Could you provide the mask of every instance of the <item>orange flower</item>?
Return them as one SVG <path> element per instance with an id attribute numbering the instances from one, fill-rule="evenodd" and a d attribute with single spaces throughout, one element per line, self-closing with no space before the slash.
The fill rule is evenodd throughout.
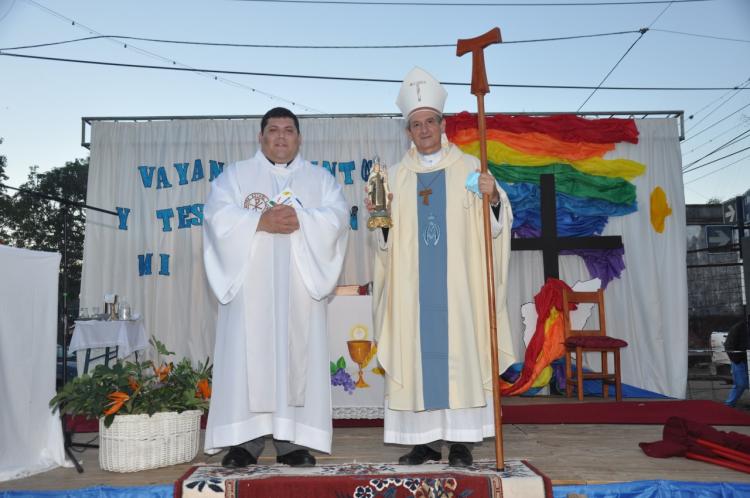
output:
<path id="1" fill-rule="evenodd" d="M 199 380 L 197 384 L 197 389 L 196 396 L 206 400 L 210 398 L 212 392 L 211 387 L 209 384 L 208 379 L 204 378 Z"/>
<path id="2" fill-rule="evenodd" d="M 160 382 L 163 382 L 168 376 L 172 368 L 172 363 L 168 364 L 164 364 L 160 367 L 156 367 L 154 364 L 154 371 L 158 378 Z"/>
<path id="3" fill-rule="evenodd" d="M 120 391 L 116 391 L 106 396 L 112 402 L 106 405 L 111 407 L 104 411 L 104 415 L 109 415 L 117 413 L 125 402 L 131 398 L 125 393 Z"/>
<path id="4" fill-rule="evenodd" d="M 138 390 L 140 386 L 139 385 L 133 376 L 130 376 L 128 380 L 129 388 L 130 386 L 131 390 L 136 391 Z"/>

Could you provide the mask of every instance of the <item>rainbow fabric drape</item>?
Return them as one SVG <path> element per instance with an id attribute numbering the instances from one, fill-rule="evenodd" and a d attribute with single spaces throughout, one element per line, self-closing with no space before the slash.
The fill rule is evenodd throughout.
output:
<path id="1" fill-rule="evenodd" d="M 646 171 L 643 164 L 624 158 L 604 159 L 604 154 L 613 151 L 618 142 L 638 143 L 638 132 L 633 119 L 586 119 L 571 115 L 559 115 L 543 117 L 498 115 L 487 117 L 488 167 L 507 193 L 511 202 L 514 216 L 513 235 L 521 238 L 538 237 L 541 233 L 539 176 L 546 173 L 555 173 L 558 237 L 577 237 L 601 235 L 610 217 L 627 215 L 637 210 L 635 186 L 630 181 Z M 605 250 L 575 250 L 566 252 L 578 254 L 583 258 L 592 277 L 601 278 L 604 287 L 624 269 L 623 249 Z M 464 112 L 455 116 L 446 117 L 446 133 L 449 140 L 467 153 L 479 157 L 479 136 L 476 115 Z"/>
<path id="2" fill-rule="evenodd" d="M 562 297 L 564 290 L 572 290 L 566 283 L 558 279 L 548 278 L 541 290 L 534 298 L 534 302 L 537 313 L 537 321 L 534 333 L 527 347 L 523 364 L 520 375 L 513 383 L 505 382 L 501 377 L 500 384 L 501 394 L 505 396 L 518 395 L 526 392 L 545 369 L 549 369 L 551 362 L 565 355 L 564 340 L 564 318 L 562 312 Z"/>

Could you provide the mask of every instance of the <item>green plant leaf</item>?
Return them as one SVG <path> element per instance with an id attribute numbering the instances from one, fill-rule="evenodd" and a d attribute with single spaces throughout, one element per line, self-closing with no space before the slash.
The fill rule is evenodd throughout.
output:
<path id="1" fill-rule="evenodd" d="M 49 402 L 50 408 L 59 410 L 62 414 L 83 415 L 97 420 L 110 405 L 112 401 L 108 396 L 119 391 L 130 397 L 121 407 L 117 414 L 151 414 L 159 412 L 199 409 L 207 410 L 210 402 L 196 396 L 198 380 L 206 379 L 211 383 L 212 369 L 210 359 L 194 368 L 189 358 L 184 358 L 173 364 L 169 375 L 162 381 L 154 374 L 151 361 L 124 362 L 120 361 L 110 365 L 97 365 L 91 373 L 79 376 L 66 383 Z M 163 344 L 152 337 L 155 349 L 164 355 L 171 354 Z M 108 428 L 116 414 L 105 416 L 105 424 Z"/>

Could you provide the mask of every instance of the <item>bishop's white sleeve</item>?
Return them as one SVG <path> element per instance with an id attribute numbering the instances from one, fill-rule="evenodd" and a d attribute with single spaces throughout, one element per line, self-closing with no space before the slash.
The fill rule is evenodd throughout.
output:
<path id="1" fill-rule="evenodd" d="M 332 175 L 320 174 L 323 193 L 321 207 L 296 209 L 301 228 L 291 234 L 292 256 L 306 289 L 311 297 L 316 300 L 321 300 L 332 292 L 338 280 L 346 251 L 349 231 L 349 219 L 348 208 L 340 186 Z"/>
<path id="2" fill-rule="evenodd" d="M 248 268 L 252 243 L 261 214 L 244 208 L 233 168 L 227 168 L 224 173 L 214 180 L 204 210 L 203 240 L 204 250 L 204 263 L 209 283 L 219 302 L 226 304 L 234 298 L 241 286 Z"/>

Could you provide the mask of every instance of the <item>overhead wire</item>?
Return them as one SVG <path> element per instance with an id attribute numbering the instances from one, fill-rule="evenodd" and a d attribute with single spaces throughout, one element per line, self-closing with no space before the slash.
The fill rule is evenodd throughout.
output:
<path id="1" fill-rule="evenodd" d="M 700 148 L 710 144 L 715 140 L 733 131 L 739 127 L 743 124 L 737 124 L 735 125 L 712 137 L 712 138 L 688 151 L 682 153 L 683 157 L 687 155 L 691 154 L 696 151 Z"/>
<path id="2" fill-rule="evenodd" d="M 673 2 L 669 2 L 666 6 L 646 28 L 641 28 L 639 37 L 635 40 L 615 64 L 600 82 L 596 89 L 595 88 L 578 108 L 578 113 L 593 96 L 609 77 L 640 40 L 642 39 L 645 34 L 671 6 Z"/>
<path id="3" fill-rule="evenodd" d="M 689 173 L 695 171 L 711 164 L 712 164 L 750 149 L 750 146 L 741 149 L 733 152 L 721 157 L 708 162 L 697 166 L 689 170 L 683 171 L 683 174 Z"/>
<path id="4" fill-rule="evenodd" d="M 11 0 L 6 9 L 2 12 L 0 12 L 0 21 L 1 23 L 10 12 L 13 8 L 16 1 L 17 0 Z"/>
<path id="5" fill-rule="evenodd" d="M 699 158 L 684 166 L 683 167 L 683 172 L 689 172 L 691 169 L 691 167 L 708 157 L 743 140 L 750 137 L 750 129 L 748 129 L 706 154 Z"/>
<path id="6" fill-rule="evenodd" d="M 726 98 L 712 110 L 710 112 L 694 123 L 691 124 L 693 125 L 685 132 L 689 133 L 701 123 L 718 110 L 730 101 L 735 97 L 740 94 L 740 90 L 749 86 L 750 86 L 750 79 L 748 79 L 739 86 L 736 90 L 725 93 L 724 96 L 732 94 Z"/>
<path id="7" fill-rule="evenodd" d="M 684 143 L 692 139 L 710 129 L 748 107 L 750 107 L 750 103 L 748 103 L 733 112 L 710 125 L 697 132 L 689 137 L 686 137 L 683 143 Z"/>
<path id="8" fill-rule="evenodd" d="M 641 40 L 644 35 L 648 30 L 648 28 L 642 28 L 638 37 L 630 46 L 615 64 L 609 71 L 578 108 L 577 110 L 579 113 L 585 105 L 601 87 L 608 78 L 614 71 L 638 42 Z"/>
<path id="9" fill-rule="evenodd" d="M 292 45 L 239 43 L 181 40 L 123 35 L 105 34 L 51 42 L 0 48 L 0 50 L 19 50 L 69 44 L 105 38 L 123 40 L 130 40 L 171 44 L 181 44 L 197 46 L 210 46 L 236 48 L 292 49 L 314 49 L 318 50 L 339 49 L 412 49 L 435 48 L 455 48 L 455 42 L 449 43 L 418 44 L 364 45 Z M 504 40 L 502 45 L 548 42 L 553 42 L 640 33 L 639 29 L 613 32 L 522 40 Z M 650 28 L 651 31 L 656 31 L 691 36 L 698 36 L 722 40 L 746 42 L 750 43 L 750 40 L 744 40 L 705 35 L 700 35 L 683 32 Z"/>
<path id="10" fill-rule="evenodd" d="M 662 32 L 667 33 L 685 35 L 683 36 L 701 37 L 699 38 L 714 39 L 724 41 L 738 42 L 745 43 L 750 43 L 750 40 L 741 39 L 735 38 L 723 37 L 712 35 L 698 34 L 679 31 L 662 29 L 652 28 L 652 31 Z"/>
<path id="11" fill-rule="evenodd" d="M 694 179 L 684 182 L 685 185 L 693 183 L 699 180 L 718 172 L 726 169 L 733 165 L 741 162 L 750 158 L 750 154 L 749 154 L 739 159 L 719 168 Z"/>
<path id="12" fill-rule="evenodd" d="M 272 100 L 278 100 L 309 111 L 318 112 L 324 112 L 309 106 L 253 87 L 213 74 L 206 74 L 211 72 L 209 71 L 201 70 L 147 50 L 142 49 L 136 46 L 125 44 L 124 48 L 134 51 L 143 55 L 176 65 L 182 66 L 179 68 L 175 67 L 174 69 L 185 69 L 200 75 L 231 86 L 262 95 Z M 24 0 L 28 3 L 70 24 L 97 36 L 105 37 L 103 34 L 83 24 L 33 0 Z M 110 38 L 110 42 L 120 45 L 123 43 Z M 1 54 L 4 55 L 13 55 L 11 54 Z"/>
<path id="13" fill-rule="evenodd" d="M 292 45 L 258 44 L 216 42 L 175 40 L 120 35 L 98 35 L 67 40 L 12 47 L 0 48 L 0 50 L 17 50 L 46 47 L 80 42 L 105 38 L 124 40 L 133 40 L 160 43 L 193 45 L 198 46 L 211 46 L 237 48 L 291 49 L 410 49 L 433 48 L 455 48 L 456 43 L 401 45 Z M 523 40 L 515 40 L 503 41 L 503 45 L 530 43 L 551 42 L 638 33 L 638 30 L 625 31 L 584 35 Z"/>
<path id="14" fill-rule="evenodd" d="M 66 58 L 0 52 L 0 56 L 51 61 L 118 67 L 189 72 L 196 72 L 253 76 L 306 79 L 319 80 L 402 84 L 402 79 L 393 79 L 335 76 L 261 72 L 198 68 L 149 65 Z M 727 87 L 638 87 L 616 86 L 597 87 L 588 85 L 549 85 L 515 84 L 491 83 L 489 87 L 503 88 L 548 89 L 577 90 L 588 90 L 596 88 L 609 91 L 717 91 L 730 89 Z M 443 81 L 441 85 L 452 86 L 470 86 L 471 83 L 463 82 Z"/>

